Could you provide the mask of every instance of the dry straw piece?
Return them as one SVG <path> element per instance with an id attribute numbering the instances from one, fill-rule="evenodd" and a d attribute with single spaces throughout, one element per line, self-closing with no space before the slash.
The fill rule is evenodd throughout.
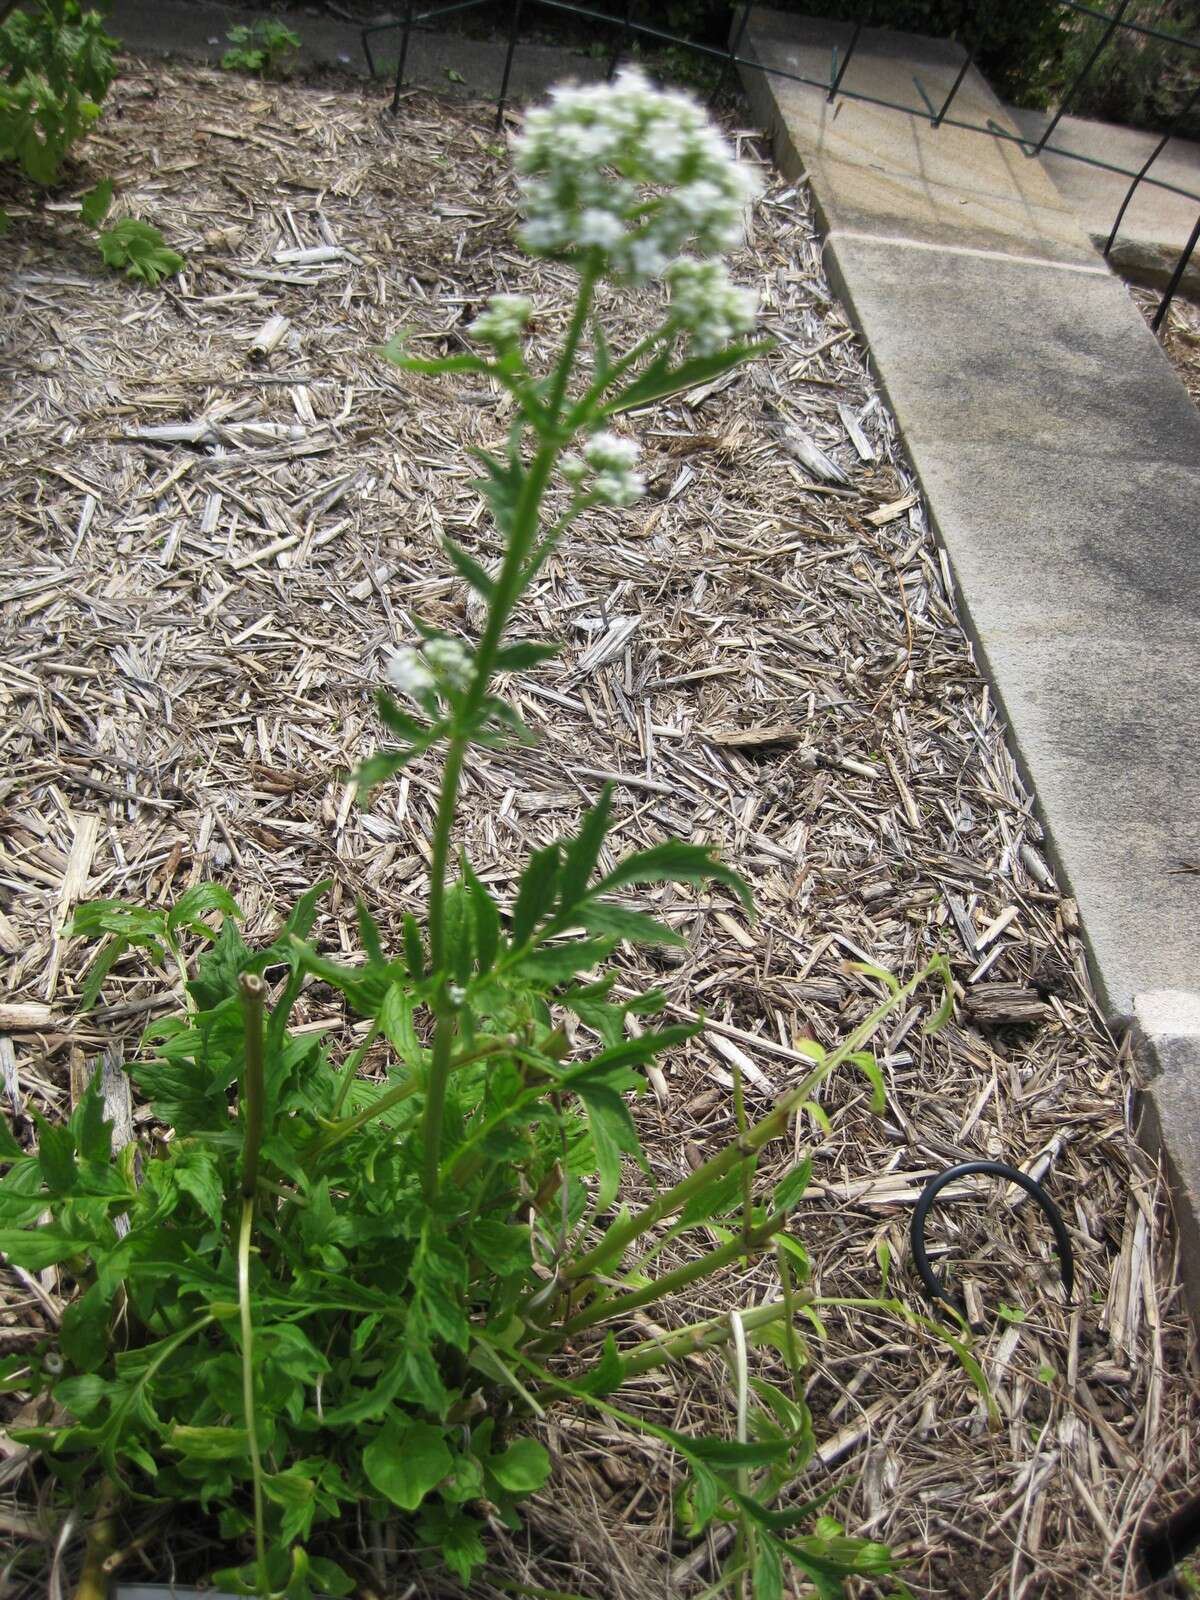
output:
<path id="1" fill-rule="evenodd" d="M 1197 1399 L 1160 1180 L 1128 1140 L 1129 1062 L 1106 1033 L 1088 991 L 1074 908 L 1058 895 L 998 717 L 956 617 L 953 589 L 889 418 L 825 276 L 805 190 L 772 181 L 734 275 L 758 288 L 776 351 L 747 370 L 633 420 L 651 496 L 633 512 L 594 510 L 546 566 L 528 602 L 530 626 L 564 643 L 559 662 L 516 690 L 536 748 L 473 753 L 466 772 L 464 826 L 483 877 L 503 902 L 527 849 L 568 828 L 606 775 L 619 780 L 620 849 L 674 835 L 716 843 L 753 885 L 760 915 L 753 925 L 721 898 L 663 891 L 645 902 L 687 936 L 688 950 L 649 958 L 677 1016 L 706 1012 L 711 1030 L 667 1061 L 638 1113 L 653 1171 L 632 1187 L 671 1183 L 731 1133 L 733 1068 L 760 1109 L 801 1070 L 803 1040 L 840 1041 L 878 997 L 861 959 L 906 977 L 935 948 L 950 953 L 962 992 L 957 1021 L 931 1039 L 905 1014 L 878 1045 L 890 1106 L 873 1116 L 862 1080 L 839 1076 L 823 1092 L 833 1134 L 797 1127 L 796 1150 L 816 1139 L 814 1183 L 795 1223 L 823 1295 L 877 1294 L 888 1251 L 893 1288 L 917 1302 L 902 1239 L 923 1179 L 948 1164 L 982 1155 L 1037 1170 L 1068 1218 L 1079 1264 L 1076 1304 L 1061 1304 L 1050 1243 L 1033 1209 L 966 1183 L 929 1228 L 982 1307 L 977 1353 L 996 1392 L 998 1432 L 947 1347 L 887 1315 L 832 1310 L 809 1342 L 818 1456 L 797 1494 L 836 1489 L 829 1510 L 901 1551 L 915 1594 L 1012 1600 L 1131 1594 L 1130 1543 L 1149 1508 L 1168 1510 L 1197 1472 Z M 463 349 L 465 327 L 496 287 L 533 296 L 533 355 L 550 348 L 567 306 L 568 275 L 517 254 L 509 161 L 484 112 L 411 92 L 392 122 L 377 97 L 130 64 L 85 155 L 137 214 L 163 221 L 189 266 L 159 293 L 108 275 L 55 217 L 19 216 L 3 244 L 4 349 L 0 836 L 0 1061 L 6 1110 L 64 1114 L 83 1061 L 105 1056 L 111 1106 L 123 1110 L 113 1067 L 165 1001 L 134 960 L 119 963 L 87 1019 L 71 1015 L 87 955 L 62 935 L 74 902 L 107 894 L 164 902 L 210 876 L 233 887 L 260 936 L 301 888 L 327 874 L 336 884 L 317 935 L 334 954 L 351 951 L 356 892 L 392 923 L 419 903 L 432 826 L 433 771 L 419 763 L 363 813 L 346 778 L 377 736 L 370 697 L 391 648 L 414 637 L 413 616 L 470 634 L 475 613 L 438 547 L 449 532 L 487 565 L 499 548 L 463 465 L 463 445 L 496 443 L 508 424 L 502 397 L 471 383 L 399 379 L 370 351 L 403 324 L 431 354 Z M 561 1463 L 524 1544 L 496 1528 L 497 1572 L 521 1582 L 624 1600 L 703 1589 L 712 1552 L 675 1541 L 664 1450 L 607 1422 L 552 1414 L 545 1426 Z M 672 1426 L 733 1433 L 734 1380 L 715 1355 L 647 1376 L 631 1401 Z M 5 1273 L 0 1340 L 52 1325 L 61 1307 L 52 1271 L 45 1282 Z M 666 1308 L 665 1323 L 752 1306 L 771 1288 L 767 1264 Z M 8 1446 L 6 1537 L 29 1538 L 18 1457 Z M 632 290 L 603 308 L 631 343 L 645 313 Z M 382 1582 L 403 1530 L 361 1530 Z M 318 986 L 302 1000 L 307 1025 L 340 1024 Z M 791 1145 L 766 1153 L 764 1183 L 794 1159 Z"/>

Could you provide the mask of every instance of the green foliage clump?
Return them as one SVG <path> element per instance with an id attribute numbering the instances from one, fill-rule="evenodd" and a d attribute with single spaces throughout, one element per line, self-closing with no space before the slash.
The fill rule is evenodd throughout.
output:
<path id="1" fill-rule="evenodd" d="M 28 179 L 43 187 L 54 183 L 71 148 L 95 122 L 116 73 L 112 52 L 116 42 L 105 33 L 100 11 L 82 9 L 76 0 L 39 0 L 34 11 L 14 10 L 0 26 L 0 162 L 17 162 Z"/>
<path id="2" fill-rule="evenodd" d="M 1123 28 L 1117 30 L 1092 67 L 1070 109 L 1075 114 L 1152 129 L 1167 129 L 1183 111 L 1200 82 L 1200 51 L 1150 34 Z M 1194 42 L 1200 37 L 1200 0 L 1134 0 L 1125 13 L 1125 21 Z M 1103 36 L 1104 24 L 1095 18 L 1076 16 L 1066 37 L 1056 91 L 1064 92 L 1085 66 Z M 1200 105 L 1195 105 L 1175 130 L 1183 137 L 1200 138 Z"/>
<path id="3" fill-rule="evenodd" d="M 135 218 L 124 218 L 99 234 L 98 243 L 105 264 L 155 287 L 162 279 L 173 276 L 182 269 L 185 260 L 179 253 L 167 246 L 160 231 L 153 226 Z"/>
<path id="4" fill-rule="evenodd" d="M 237 25 L 229 29 L 226 37 L 230 47 L 222 56 L 223 69 L 253 73 L 266 77 L 278 75 L 300 49 L 302 41 L 297 33 L 275 19 L 260 19 L 249 25 Z"/>

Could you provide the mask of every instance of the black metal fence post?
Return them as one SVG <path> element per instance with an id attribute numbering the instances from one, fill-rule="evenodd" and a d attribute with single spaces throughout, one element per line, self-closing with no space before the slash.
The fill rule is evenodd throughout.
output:
<path id="1" fill-rule="evenodd" d="M 1108 25 L 1087 61 L 1064 95 L 1057 110 L 1035 146 L 1025 152 L 1029 156 L 1035 156 L 1040 154 L 1057 125 L 1068 111 L 1079 89 L 1085 81 L 1122 21 L 1131 0 L 1120 0 L 1117 10 L 1108 20 Z"/>
<path id="2" fill-rule="evenodd" d="M 1103 251 L 1106 257 L 1110 254 L 1115 242 L 1121 223 L 1136 192 L 1151 167 L 1166 146 L 1176 129 L 1200 100 L 1200 82 L 1198 82 L 1187 102 L 1171 121 L 1157 144 L 1134 179 L 1119 209 Z"/>
<path id="3" fill-rule="evenodd" d="M 737 61 L 737 56 L 745 34 L 751 12 L 752 0 L 746 0 L 736 30 L 732 35 L 728 53 L 722 65 L 717 83 L 710 96 L 709 103 L 710 108 L 716 104 Z"/>
<path id="4" fill-rule="evenodd" d="M 1152 323 L 1153 330 L 1158 331 L 1178 290 L 1191 257 L 1200 241 L 1200 218 L 1199 216 L 1188 241 L 1176 264 Z"/>
<path id="5" fill-rule="evenodd" d="M 621 55 L 626 47 L 630 29 L 630 16 L 632 0 L 623 0 L 621 23 L 606 71 L 606 80 L 611 81 L 615 74 Z"/>
<path id="6" fill-rule="evenodd" d="M 853 32 L 840 67 L 834 71 L 828 93 L 828 101 L 832 102 L 838 93 L 858 43 L 865 23 L 860 19 L 855 23 Z"/>
<path id="7" fill-rule="evenodd" d="M 401 41 L 391 108 L 393 117 L 398 114 L 399 106 L 413 23 L 414 0 L 405 0 L 405 13 L 402 30 Z"/>
<path id="8" fill-rule="evenodd" d="M 498 132 L 502 127 L 506 105 L 512 65 L 517 43 L 524 0 L 513 0 L 509 36 L 497 105 L 495 125 Z"/>

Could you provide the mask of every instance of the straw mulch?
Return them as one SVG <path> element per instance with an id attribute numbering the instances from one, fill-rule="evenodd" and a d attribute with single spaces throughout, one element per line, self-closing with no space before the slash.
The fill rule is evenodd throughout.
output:
<path id="1" fill-rule="evenodd" d="M 1001 1414 L 997 1430 L 947 1346 L 883 1312 L 830 1310 L 808 1347 L 819 1454 L 797 1494 L 836 1489 L 829 1510 L 900 1551 L 914 1594 L 1012 1599 L 1133 1594 L 1132 1542 L 1145 1517 L 1169 1510 L 1196 1476 L 1197 1396 L 1161 1178 L 1130 1143 L 1131 1070 L 1089 998 L 1075 907 L 1058 893 L 994 706 L 958 623 L 949 576 L 861 352 L 826 284 L 805 193 L 775 180 L 757 211 L 738 275 L 758 285 L 776 351 L 733 379 L 637 418 L 652 493 L 633 513 L 595 513 L 544 570 L 521 623 L 563 644 L 559 661 L 514 689 L 539 746 L 471 759 L 462 834 L 484 879 L 507 901 L 528 848 L 570 828 L 606 775 L 619 779 L 616 852 L 672 834 L 716 842 L 754 885 L 755 924 L 725 894 L 662 893 L 654 908 L 688 935 L 685 959 L 629 967 L 629 983 L 662 983 L 676 1015 L 707 1012 L 708 1034 L 668 1060 L 638 1112 L 656 1184 L 674 1180 L 731 1136 L 733 1066 L 758 1112 L 802 1069 L 799 1040 L 841 1040 L 880 992 L 848 964 L 865 958 L 906 977 L 935 949 L 950 954 L 961 990 L 957 1019 L 935 1038 L 922 1035 L 923 1006 L 896 1018 L 877 1043 L 890 1105 L 874 1116 L 863 1079 L 845 1074 L 823 1096 L 833 1134 L 805 1125 L 763 1162 L 766 1181 L 815 1140 L 815 1180 L 796 1222 L 823 1296 L 878 1295 L 888 1247 L 893 1288 L 920 1306 L 905 1230 L 924 1178 L 961 1158 L 997 1156 L 1042 1174 L 1069 1221 L 1078 1261 L 1077 1295 L 1065 1306 L 1045 1225 L 997 1184 L 965 1185 L 930 1225 L 930 1239 L 979 1290 L 984 1324 L 976 1345 Z M 0 1059 L 7 1110 L 61 1115 L 101 1051 L 114 1070 L 170 995 L 134 961 L 117 967 L 88 1019 L 71 1014 L 88 953 L 61 932 L 77 900 L 115 894 L 164 903 L 203 878 L 227 882 L 264 936 L 300 888 L 327 874 L 336 884 L 317 934 L 326 949 L 352 951 L 356 893 L 389 919 L 422 907 L 436 771 L 421 763 L 363 813 L 346 778 L 379 737 L 370 698 L 392 644 L 413 637 L 413 616 L 471 633 L 478 619 L 438 549 L 448 532 L 491 561 L 497 540 L 470 485 L 464 446 L 500 440 L 509 419 L 478 382 L 402 380 L 370 352 L 401 324 L 420 329 L 430 351 L 462 348 L 462 328 L 488 290 L 533 287 L 536 355 L 549 353 L 562 329 L 569 279 L 517 255 L 507 154 L 485 107 L 454 108 L 414 91 L 393 122 L 377 96 L 130 65 L 89 148 L 78 188 L 113 173 L 127 209 L 159 222 L 190 260 L 183 276 L 156 293 L 106 274 L 62 206 L 17 219 L 3 252 L 3 771 L 0 775 Z M 528 1540 L 496 1535 L 499 1576 L 593 1596 L 698 1593 L 712 1577 L 710 1547 L 691 1550 L 672 1528 L 671 1464 L 659 1446 L 592 1419 L 552 1415 L 561 1466 L 530 1512 Z M 730 1375 L 715 1356 L 644 1381 L 630 1401 L 672 1426 L 732 1431 Z M 660 1325 L 748 1306 L 775 1291 L 767 1266 L 728 1276 L 655 1313 Z M 4 1336 L 13 1346 L 54 1324 L 58 1283 L 4 1274 Z M 17 1551 L 37 1540 L 28 1464 L 7 1444 L 5 1536 Z M 403 1529 L 346 1531 L 382 1593 Z M 643 326 L 647 309 L 627 295 L 605 307 L 618 346 Z M 253 340 L 273 317 L 288 319 L 273 352 L 256 356 Z M 120 1575 L 150 1577 L 153 1538 Z"/>
<path id="2" fill-rule="evenodd" d="M 1194 402 L 1200 406 L 1200 302 L 1178 295 L 1172 302 L 1164 319 L 1159 335 L 1161 344 Z M 1130 293 L 1148 320 L 1152 320 L 1161 301 L 1161 291 L 1131 286 Z"/>

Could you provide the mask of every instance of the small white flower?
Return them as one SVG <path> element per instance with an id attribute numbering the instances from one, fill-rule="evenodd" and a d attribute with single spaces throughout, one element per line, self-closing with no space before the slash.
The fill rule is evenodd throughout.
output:
<path id="1" fill-rule="evenodd" d="M 672 262 L 665 274 L 671 292 L 670 313 L 674 326 L 690 334 L 691 349 L 697 354 L 708 354 L 720 349 L 735 337 L 753 330 L 757 313 L 757 297 L 753 291 L 732 283 L 723 262 L 717 259 L 703 261 L 684 256 Z"/>
<path id="2" fill-rule="evenodd" d="M 527 297 L 508 294 L 498 294 L 490 297 L 484 311 L 470 324 L 469 331 L 479 340 L 497 347 L 515 342 L 528 321 L 531 313 L 531 303 Z"/>
<path id="3" fill-rule="evenodd" d="M 387 679 L 401 693 L 418 698 L 434 688 L 434 678 L 426 662 L 418 650 L 410 646 L 404 646 L 394 652 L 387 666 Z"/>
<path id="4" fill-rule="evenodd" d="M 590 436 L 584 447 L 584 456 L 588 464 L 596 471 L 610 470 L 619 472 L 631 469 L 636 462 L 640 452 L 636 441 L 625 439 L 610 431 L 604 430 Z"/>
<path id="5" fill-rule="evenodd" d="M 593 489 L 602 503 L 615 507 L 629 507 L 641 499 L 645 492 L 645 481 L 642 475 L 635 471 L 599 473 L 593 483 Z"/>
<path id="6" fill-rule="evenodd" d="M 461 1006 L 466 998 L 466 989 L 462 985 L 451 983 L 446 985 L 446 995 L 451 1004 L 455 1006 Z"/>
<path id="7" fill-rule="evenodd" d="M 587 246 L 599 246 L 608 250 L 624 237 L 624 227 L 620 217 L 598 207 L 590 207 L 581 213 L 577 233 L 578 243 Z"/>
<path id="8" fill-rule="evenodd" d="M 576 455 L 564 455 L 559 462 L 561 473 L 581 493 L 588 494 L 600 503 L 625 508 L 635 503 L 645 492 L 644 477 L 633 469 L 639 455 L 639 448 L 635 441 L 625 439 L 608 430 L 602 430 L 590 436 L 584 444 L 582 458 Z"/>
<path id="9" fill-rule="evenodd" d="M 450 688 L 460 691 L 468 687 L 472 676 L 472 661 L 470 653 L 458 640 L 450 638 L 436 638 L 428 641 L 424 647 L 425 659 L 437 674 Z"/>
<path id="10" fill-rule="evenodd" d="M 531 253 L 572 259 L 586 252 L 600 252 L 601 269 L 618 279 L 639 282 L 658 275 L 689 243 L 707 255 L 733 247 L 741 236 L 741 210 L 758 188 L 757 178 L 740 163 L 697 101 L 685 94 L 657 92 L 638 70 L 630 68 L 609 84 L 554 89 L 549 104 L 529 112 L 513 154 L 527 217 L 522 239 Z"/>

